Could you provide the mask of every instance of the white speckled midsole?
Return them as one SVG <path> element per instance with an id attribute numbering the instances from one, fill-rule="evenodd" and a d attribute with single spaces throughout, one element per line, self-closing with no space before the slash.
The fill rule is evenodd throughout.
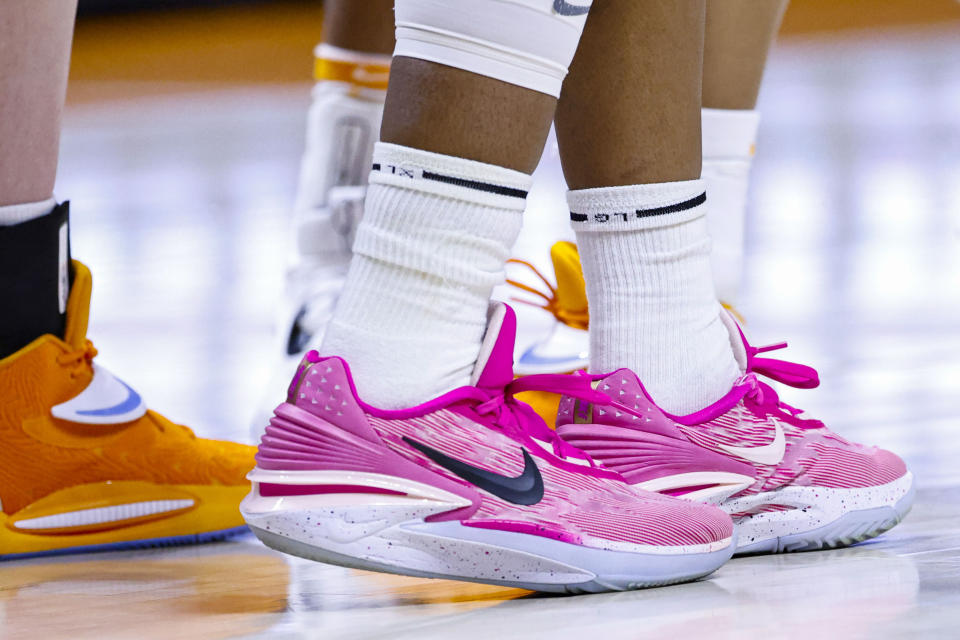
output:
<path id="1" fill-rule="evenodd" d="M 860 511 L 868 511 L 882 507 L 894 507 L 908 494 L 913 484 L 913 475 L 908 471 L 904 476 L 890 483 L 874 487 L 842 489 L 807 486 L 789 486 L 773 491 L 729 499 L 719 505 L 723 510 L 732 515 L 757 509 L 770 505 L 778 505 L 790 508 L 777 511 L 768 511 L 736 518 L 739 544 L 743 548 L 772 538 L 798 534 L 818 529 L 848 514 Z"/>
<path id="2" fill-rule="evenodd" d="M 459 521 L 426 522 L 427 517 L 465 506 L 462 498 L 430 486 L 377 474 L 329 472 L 266 472 L 256 469 L 249 476 L 255 485 L 241 505 L 241 513 L 254 531 L 265 531 L 333 556 L 357 559 L 351 566 L 374 566 L 391 568 L 397 572 L 494 582 L 549 586 L 575 585 L 600 580 L 611 580 L 641 585 L 689 579 L 715 571 L 733 553 L 733 539 L 696 547 L 637 546 L 642 552 L 594 548 L 524 533 L 463 526 Z M 402 482 L 404 495 L 388 495 L 369 493 L 337 493 L 272 497 L 259 495 L 260 482 L 275 482 L 283 477 L 293 484 L 368 485 L 397 490 Z"/>

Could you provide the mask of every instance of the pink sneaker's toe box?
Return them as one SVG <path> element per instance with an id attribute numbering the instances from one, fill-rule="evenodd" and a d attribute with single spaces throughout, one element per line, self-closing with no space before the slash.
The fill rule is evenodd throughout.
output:
<path id="1" fill-rule="evenodd" d="M 635 495 L 629 505 L 607 506 L 598 510 L 579 509 L 566 515 L 564 519 L 579 531 L 599 542 L 604 540 L 643 546 L 670 547 L 709 547 L 713 549 L 721 548 L 733 535 L 733 522 L 725 512 L 713 506 L 669 497 L 633 489 Z"/>
<path id="2" fill-rule="evenodd" d="M 731 539 L 734 534 L 734 526 L 732 520 L 728 514 L 715 506 L 671 497 L 670 501 L 681 504 L 670 504 L 670 513 L 665 515 L 668 519 L 666 523 L 670 528 L 670 534 L 684 545 L 714 545 Z"/>
<path id="3" fill-rule="evenodd" d="M 907 466 L 899 456 L 887 450 L 863 445 L 832 446 L 822 443 L 816 443 L 810 446 L 813 453 L 803 477 L 812 485 L 833 488 L 864 488 L 881 486 L 901 479 L 908 471 Z"/>

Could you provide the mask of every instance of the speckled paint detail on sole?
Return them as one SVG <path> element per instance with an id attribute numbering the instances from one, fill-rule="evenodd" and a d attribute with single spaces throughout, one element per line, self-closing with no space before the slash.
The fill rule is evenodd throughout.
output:
<path id="1" fill-rule="evenodd" d="M 909 472 L 901 478 L 883 486 L 848 489 L 789 486 L 775 491 L 727 500 L 720 506 L 731 515 L 760 508 L 766 505 L 777 505 L 789 508 L 736 518 L 739 545 L 736 554 L 773 553 L 831 548 L 853 544 L 879 535 L 899 523 L 911 509 L 914 493 L 913 475 Z"/>
<path id="2" fill-rule="evenodd" d="M 357 569 L 385 572 L 416 577 L 454 579 L 549 592 L 573 594 L 628 590 L 687 582 L 710 574 L 731 558 L 735 544 L 732 539 L 726 548 L 711 552 L 678 556 L 648 555 L 586 548 L 535 536 L 499 531 L 471 529 L 456 522 L 440 523 L 409 523 L 385 535 L 387 553 L 379 553 L 374 549 L 384 546 L 377 540 L 371 540 L 369 551 L 352 555 L 331 550 L 328 546 L 312 544 L 251 525 L 251 530 L 268 547 L 302 558 Z"/>
<path id="3" fill-rule="evenodd" d="M 425 518 L 454 506 L 435 499 L 423 500 L 343 494 L 338 496 L 303 496 L 273 500 L 251 493 L 240 507 L 251 529 L 267 546 L 299 557 L 349 567 L 423 577 L 456 579 L 562 593 L 578 593 L 633 589 L 694 580 L 714 571 L 730 558 L 736 545 L 733 539 L 698 553 L 640 553 L 597 549 L 522 533 L 465 527 L 459 521 L 426 522 Z"/>

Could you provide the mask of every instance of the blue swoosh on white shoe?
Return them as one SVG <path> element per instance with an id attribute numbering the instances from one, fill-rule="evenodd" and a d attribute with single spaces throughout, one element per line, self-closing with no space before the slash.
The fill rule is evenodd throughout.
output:
<path id="1" fill-rule="evenodd" d="M 582 361 L 581 357 L 574 356 L 542 356 L 535 353 L 536 346 L 528 348 L 518 359 L 518 364 L 531 365 L 550 365 L 569 364 L 574 367 Z"/>
<path id="2" fill-rule="evenodd" d="M 140 394 L 97 363 L 93 363 L 93 375 L 87 387 L 72 399 L 51 408 L 51 414 L 56 418 L 73 422 L 88 424 L 119 424 L 135 420 L 143 416 L 147 410 Z"/>
<path id="3" fill-rule="evenodd" d="M 141 397 L 134 389 L 118 378 L 114 379 L 125 387 L 128 393 L 128 397 L 125 400 L 110 407 L 92 410 L 76 410 L 76 414 L 80 415 L 95 416 L 113 416 L 123 414 L 131 411 L 137 407 L 142 401 Z"/>

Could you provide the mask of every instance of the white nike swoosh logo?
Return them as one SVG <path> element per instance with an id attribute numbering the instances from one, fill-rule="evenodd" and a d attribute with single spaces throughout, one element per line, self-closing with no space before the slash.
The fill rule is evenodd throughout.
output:
<path id="1" fill-rule="evenodd" d="M 777 465 L 782 461 L 785 454 L 786 444 L 785 435 L 782 428 L 778 422 L 775 422 L 775 435 L 774 439 L 770 444 L 758 447 L 737 447 L 720 444 L 719 447 L 725 451 L 737 457 L 760 464 L 769 465 Z"/>

